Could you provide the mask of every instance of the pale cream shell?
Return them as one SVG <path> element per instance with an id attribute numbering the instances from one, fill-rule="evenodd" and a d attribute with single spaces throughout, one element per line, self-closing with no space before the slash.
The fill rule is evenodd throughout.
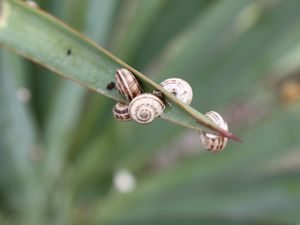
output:
<path id="1" fill-rule="evenodd" d="M 164 81 L 160 84 L 160 86 L 172 94 L 181 101 L 189 105 L 190 104 L 191 104 L 193 96 L 193 92 L 191 87 L 189 84 L 189 83 L 182 79 L 178 78 L 171 78 Z"/>
<path id="2" fill-rule="evenodd" d="M 149 93 L 145 93 L 140 95 L 136 97 L 130 102 L 129 107 L 129 113 L 132 119 L 138 123 L 143 124 L 151 123 L 154 119 L 162 114 L 165 108 L 164 104 L 159 98 L 154 95 Z"/>

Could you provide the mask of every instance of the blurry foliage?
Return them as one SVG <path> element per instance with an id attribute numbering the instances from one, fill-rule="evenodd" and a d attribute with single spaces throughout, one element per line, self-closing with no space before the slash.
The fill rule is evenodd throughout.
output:
<path id="1" fill-rule="evenodd" d="M 221 112 L 229 123 L 230 127 L 244 139 L 242 144 L 231 143 L 221 154 L 211 154 L 201 149 L 197 134 L 159 120 L 148 126 L 117 122 L 112 118 L 111 109 L 114 103 L 104 97 L 88 92 L 69 81 L 58 78 L 48 71 L 4 50 L 0 49 L 0 224 L 18 225 L 23 224 L 132 224 L 146 225 L 155 224 L 184 224 L 229 225 L 267 224 L 274 225 L 296 224 L 300 222 L 300 137 L 300 67 L 300 1 L 296 0 L 150 0 L 89 0 L 85 1 L 69 0 L 39 0 L 40 7 L 60 18 L 124 60 L 152 77 L 159 82 L 168 77 L 180 77 L 190 82 L 195 94 L 192 105 L 202 112 L 214 109 Z M 128 179 L 135 179 L 134 189 L 129 193 L 123 194 L 116 181 L 119 169 L 130 170 Z"/>

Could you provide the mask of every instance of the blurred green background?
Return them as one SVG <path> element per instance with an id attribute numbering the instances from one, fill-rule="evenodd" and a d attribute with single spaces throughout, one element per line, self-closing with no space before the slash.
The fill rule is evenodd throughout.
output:
<path id="1" fill-rule="evenodd" d="M 81 0 L 39 0 L 40 7 L 61 19 L 115 54 L 129 64 L 158 82 L 170 77 L 179 77 L 188 81 L 195 91 L 192 106 L 204 113 L 211 110 L 219 111 L 228 122 L 230 129 L 243 139 L 243 144 L 230 142 L 223 152 L 216 154 L 207 153 L 201 146 L 198 134 L 181 127 L 159 120 L 147 126 L 119 122 L 113 119 L 111 110 L 115 102 L 97 94 L 89 92 L 70 81 L 64 80 L 48 71 L 11 53 L 4 49 L 0 49 L 0 225 L 39 225 L 43 224 L 64 225 L 98 224 L 102 225 L 192 225 L 196 224 L 211 225 L 295 225 L 300 223 L 300 35 L 300 1 L 296 0 Z"/>

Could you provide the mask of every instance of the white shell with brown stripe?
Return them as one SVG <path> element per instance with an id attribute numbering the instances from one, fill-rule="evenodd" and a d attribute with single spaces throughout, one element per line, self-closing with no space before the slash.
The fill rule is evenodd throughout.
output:
<path id="1" fill-rule="evenodd" d="M 122 121 L 127 121 L 131 120 L 131 118 L 128 111 L 128 105 L 125 104 L 121 102 L 117 102 L 113 109 L 113 114 L 116 119 Z"/>
<path id="2" fill-rule="evenodd" d="M 214 134 L 206 132 L 200 132 L 200 141 L 204 148 L 211 152 L 216 153 L 222 151 L 225 147 L 227 143 L 228 139 L 228 138 Z M 220 127 L 225 130 L 228 131 L 228 126 L 220 114 L 214 111 L 209 111 L 211 112 L 207 112 L 205 115 L 209 118 Z"/>
<path id="3" fill-rule="evenodd" d="M 118 69 L 115 74 L 116 83 L 116 87 L 119 92 L 129 101 L 130 101 L 134 98 L 142 93 L 142 91 L 139 83 L 132 73 L 128 70 L 124 68 L 120 68 L 122 69 Z"/>

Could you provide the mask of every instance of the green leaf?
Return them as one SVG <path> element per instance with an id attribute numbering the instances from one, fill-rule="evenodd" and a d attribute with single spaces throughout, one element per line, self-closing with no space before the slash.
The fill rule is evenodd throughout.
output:
<path id="1" fill-rule="evenodd" d="M 121 11 L 119 18 L 122 28 L 116 31 L 116 38 L 120 39 L 115 47 L 120 57 L 127 59 L 129 62 L 132 60 L 132 56 L 136 54 L 136 51 L 142 49 L 138 46 L 141 46 L 143 38 L 147 35 L 149 28 L 155 25 L 160 14 L 164 12 L 164 11 L 168 5 L 169 0 L 161 0 L 143 1 L 139 1 L 135 0 L 127 3 L 123 3 L 124 5 L 123 10 L 124 8 L 125 13 L 129 13 L 131 14 L 126 16 L 127 20 L 124 20 L 123 16 Z M 130 10 L 126 9 L 130 8 Z"/>
<path id="2" fill-rule="evenodd" d="M 39 182 L 39 177 L 37 171 L 38 166 L 37 161 L 42 152 L 37 140 L 38 138 L 36 126 L 31 113 L 26 105 L 17 98 L 17 94 L 21 87 L 17 78 L 23 76 L 25 70 L 22 66 L 21 59 L 15 55 L 5 52 L 2 48 L 0 52 L 0 138 L 1 170 L 0 179 L 5 178 L 3 184 L 8 188 L 5 197 L 13 209 L 19 212 L 22 219 L 26 221 L 39 224 L 42 216 L 42 209 L 41 195 L 43 195 L 42 185 Z M 19 68 L 15 68 L 18 64 Z"/>
<path id="3" fill-rule="evenodd" d="M 167 106 L 162 118 L 175 123 L 200 131 L 206 127 L 223 135 L 233 139 L 238 139 L 232 134 L 220 128 L 210 120 L 196 110 L 181 102 L 154 82 L 139 72 L 132 68 L 110 53 L 89 40 L 56 19 L 38 10 L 29 7 L 15 0 L 7 0 L 2 3 L 0 22 L 0 43 L 26 57 L 69 79 L 71 79 L 92 90 L 109 97 L 118 101 L 125 101 L 123 97 L 115 90 L 107 90 L 106 85 L 114 80 L 114 74 L 117 69 L 121 67 L 125 67 L 133 72 L 141 82 L 146 92 L 150 92 L 154 89 L 160 90 L 173 105 L 172 107 Z M 23 33 L 29 34 L 24 37 Z"/>

